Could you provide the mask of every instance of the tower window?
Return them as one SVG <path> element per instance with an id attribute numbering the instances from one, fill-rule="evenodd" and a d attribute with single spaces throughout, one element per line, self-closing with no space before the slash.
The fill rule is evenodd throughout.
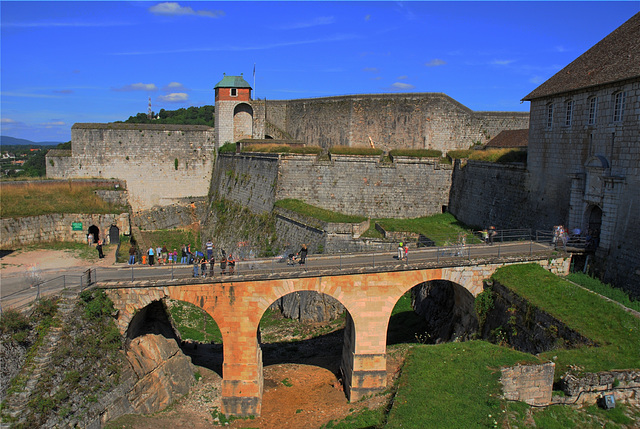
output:
<path id="1" fill-rule="evenodd" d="M 624 115 L 624 110 L 626 98 L 626 92 L 619 92 L 614 95 L 614 103 L 613 122 L 622 122 Z"/>
<path id="2" fill-rule="evenodd" d="M 547 128 L 552 128 L 553 120 L 553 104 L 551 103 L 547 105 Z"/>
<path id="3" fill-rule="evenodd" d="M 572 121 L 573 105 L 573 100 L 569 100 L 566 104 L 566 111 L 565 126 L 570 126 Z"/>
<path id="4" fill-rule="evenodd" d="M 230 91 L 230 96 L 235 97 L 237 96 L 237 88 L 231 88 Z"/>
<path id="5" fill-rule="evenodd" d="M 593 97 L 589 99 L 589 113 L 588 124 L 590 125 L 594 125 L 596 121 L 597 113 L 597 101 L 598 101 L 597 97 Z"/>

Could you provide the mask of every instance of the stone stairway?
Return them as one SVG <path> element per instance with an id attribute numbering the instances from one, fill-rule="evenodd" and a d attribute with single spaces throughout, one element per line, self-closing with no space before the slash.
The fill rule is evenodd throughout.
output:
<path id="1" fill-rule="evenodd" d="M 49 329 L 35 353 L 35 357 L 24 365 L 17 377 L 26 377 L 27 381 L 22 389 L 7 396 L 4 402 L 5 413 L 20 422 L 24 419 L 24 412 L 30 399 L 40 380 L 50 365 L 53 353 L 59 343 L 62 331 L 62 325 L 74 309 L 79 290 L 75 289 L 65 289 L 61 292 L 57 307 L 57 312 L 54 318 L 55 321 Z"/>

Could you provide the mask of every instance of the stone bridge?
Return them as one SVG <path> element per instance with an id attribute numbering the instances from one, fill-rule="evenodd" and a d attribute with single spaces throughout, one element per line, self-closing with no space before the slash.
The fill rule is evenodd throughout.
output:
<path id="1" fill-rule="evenodd" d="M 392 309 L 403 294 L 415 286 L 433 280 L 447 280 L 464 287 L 474 298 L 483 290 L 483 279 L 489 278 L 498 267 L 508 264 L 534 262 L 557 274 L 567 274 L 569 269 L 569 259 L 565 256 L 553 258 L 538 255 L 526 257 L 496 258 L 492 260 L 462 261 L 457 265 L 390 266 L 347 271 L 334 269 L 318 272 L 278 273 L 279 278 L 240 276 L 215 277 L 211 279 L 193 279 L 179 280 L 99 283 L 98 287 L 104 288 L 118 311 L 117 322 L 121 333 L 127 334 L 144 308 L 155 302 L 168 298 L 192 303 L 206 311 L 217 323 L 222 333 L 223 343 L 223 355 L 222 410 L 225 414 L 239 416 L 260 415 L 263 386 L 262 354 L 258 336 L 259 324 L 263 314 L 274 301 L 283 296 L 298 291 L 314 291 L 329 295 L 342 303 L 347 311 L 341 367 L 344 377 L 344 390 L 350 401 L 354 401 L 385 388 L 387 383 L 386 360 L 386 346 L 387 330 Z"/>

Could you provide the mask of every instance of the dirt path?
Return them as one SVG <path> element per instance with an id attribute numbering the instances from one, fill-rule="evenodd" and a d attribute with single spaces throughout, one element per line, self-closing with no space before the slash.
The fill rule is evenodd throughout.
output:
<path id="1" fill-rule="evenodd" d="M 385 406 L 390 401 L 390 393 L 383 395 L 375 395 L 367 399 L 353 403 L 349 403 L 336 376 L 327 369 L 317 366 L 298 364 L 275 364 L 264 368 L 264 387 L 261 416 L 256 418 L 233 420 L 225 427 L 236 428 L 286 429 L 319 428 L 331 421 L 341 420 L 350 414 L 355 413 L 365 408 L 374 409 Z M 202 429 L 225 423 L 214 417 L 220 409 L 221 378 L 218 374 L 205 368 L 199 368 L 202 377 L 190 393 L 168 409 L 152 416 L 125 416 L 110 423 L 107 428 L 138 429 L 176 429 L 187 428 Z M 392 385 L 404 358 L 404 354 L 398 353 L 388 359 L 387 369 L 388 377 L 388 385 Z"/>

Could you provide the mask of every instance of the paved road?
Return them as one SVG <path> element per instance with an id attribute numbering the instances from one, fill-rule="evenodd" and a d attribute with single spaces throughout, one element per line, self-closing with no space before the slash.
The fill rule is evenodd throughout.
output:
<path id="1" fill-rule="evenodd" d="M 288 265 L 285 258 L 268 258 L 239 261 L 236 266 L 236 275 L 276 275 L 280 272 L 283 277 L 306 270 L 311 274 L 317 270 L 330 270 L 341 269 L 345 270 L 370 268 L 395 270 L 400 269 L 413 269 L 417 265 L 428 263 L 439 263 L 449 265 L 463 265 L 474 260 L 499 257 L 528 256 L 535 254 L 548 254 L 552 249 L 547 245 L 529 241 L 498 243 L 491 245 L 471 245 L 463 247 L 435 247 L 415 249 L 410 249 L 408 261 L 397 261 L 396 252 L 376 252 L 330 255 L 310 255 L 305 265 Z M 41 296 L 56 293 L 65 287 L 80 289 L 87 284 L 87 279 L 81 277 L 87 268 L 74 268 L 63 270 L 51 270 L 41 273 L 43 280 L 48 280 L 39 289 L 26 287 L 24 275 L 13 278 L 2 278 L 2 308 L 24 305 L 31 301 L 40 293 Z M 132 267 L 125 264 L 120 264 L 110 267 L 99 267 L 92 271 L 92 281 L 166 280 L 193 277 L 193 266 L 158 266 L 152 267 L 137 265 Z M 215 279 L 221 279 L 219 263 L 215 265 L 214 272 Z M 227 274 L 224 279 L 231 279 Z"/>

